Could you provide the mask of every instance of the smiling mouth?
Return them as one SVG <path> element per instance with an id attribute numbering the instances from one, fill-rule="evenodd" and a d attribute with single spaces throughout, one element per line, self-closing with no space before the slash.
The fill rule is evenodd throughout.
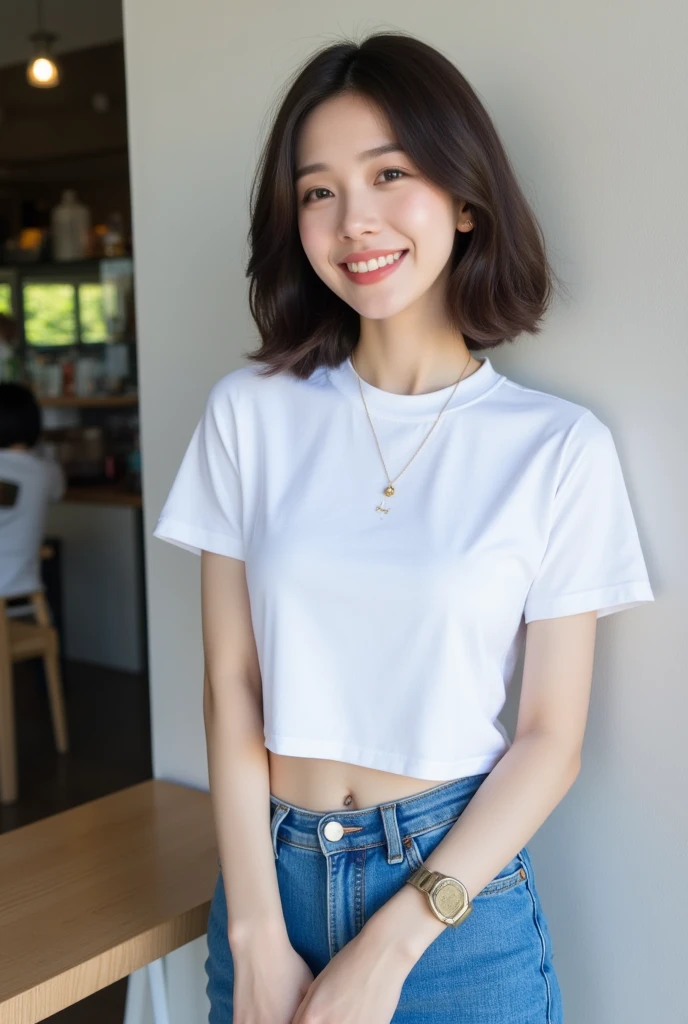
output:
<path id="1" fill-rule="evenodd" d="M 362 270 L 350 270 L 348 265 L 345 263 L 338 264 L 343 273 L 352 281 L 358 284 L 371 284 L 393 273 L 404 260 L 409 250 L 397 250 L 397 252 L 388 254 L 385 258 L 385 262 L 371 269 Z M 363 260 L 362 263 L 352 264 L 357 267 L 366 265 Z"/>

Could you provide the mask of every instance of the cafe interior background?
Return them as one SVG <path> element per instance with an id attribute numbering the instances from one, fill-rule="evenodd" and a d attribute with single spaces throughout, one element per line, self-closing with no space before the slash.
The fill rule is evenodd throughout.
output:
<path id="1" fill-rule="evenodd" d="M 60 641 L 60 666 L 70 750 L 58 754 L 53 736 L 44 667 L 39 658 L 13 664 L 18 785 L 16 800 L 0 805 L 0 832 L 8 830 L 151 777 L 141 497 L 134 277 L 135 245 L 132 238 L 121 0 L 43 0 L 0 0 L 0 377 L 29 385 L 41 406 L 43 455 L 60 461 L 68 484 L 63 498 L 49 509 L 41 560 L 46 597 Z M 107 990 L 78 1012 L 106 1022 Z M 6 613 L 18 619 L 27 609 L 9 601 Z M 64 1011 L 59 1020 L 77 1020 Z"/>
<path id="2" fill-rule="evenodd" d="M 646 6 L 530 3 L 528 13 L 505 1 L 493 7 L 401 2 L 390 15 L 355 1 L 345 12 L 304 0 L 296 20 L 292 4 L 232 5 L 223 0 L 174 4 L 166 0 L 125 0 L 129 118 L 127 112 L 121 0 L 43 0 L 43 29 L 58 35 L 50 45 L 61 75 L 57 86 L 44 88 L 27 81 L 39 13 L 36 0 L 0 0 L 0 312 L 3 373 L 31 372 L 51 451 L 64 462 L 69 490 L 49 512 L 43 566 L 48 598 L 59 634 L 70 751 L 56 753 L 41 663 L 15 665 L 19 799 L 0 808 L 1 833 L 151 777 L 150 718 L 157 777 L 206 786 L 205 749 L 197 681 L 202 667 L 196 561 L 163 545 L 147 544 L 149 623 L 144 617 L 137 372 L 145 376 L 145 471 L 150 533 L 211 382 L 237 364 L 250 335 L 239 240 L 247 227 L 245 199 L 266 109 L 297 62 L 333 33 L 362 33 L 388 20 L 446 49 L 489 99 L 510 151 L 538 196 L 538 207 L 576 300 L 556 313 L 543 340 L 519 342 L 518 353 L 500 352 L 497 367 L 535 387 L 555 391 L 597 409 L 618 435 L 660 599 L 656 613 L 602 624 L 583 772 L 564 808 L 558 808 L 531 843 L 575 1021 L 681 1020 L 685 1004 L 676 880 L 685 878 L 685 800 L 675 752 L 682 750 L 685 696 L 677 641 L 685 618 L 685 460 L 676 459 L 677 439 L 685 435 L 685 204 L 675 204 L 685 177 L 685 62 L 680 59 L 685 13 L 675 0 Z M 202 1019 L 187 1008 L 201 1005 L 203 942 L 173 953 L 174 1021 Z M 125 980 L 50 1018 L 64 1024 L 121 1022 L 126 993 Z M 59 222 L 88 224 L 89 252 L 77 258 L 55 258 L 52 213 Z M 638 918 L 638 864 L 672 900 L 647 899 Z M 139 249 L 131 233 L 130 170 L 134 179 Z M 637 197 L 652 195 L 652 215 L 637 216 Z M 186 395 L 184 408 L 170 407 L 170 388 Z M 203 338 L 203 360 L 189 350 L 198 334 Z M 151 653 L 151 717 L 146 655 Z M 661 337 L 661 359 L 647 347 Z M 144 283 L 134 295 L 133 270 Z"/>

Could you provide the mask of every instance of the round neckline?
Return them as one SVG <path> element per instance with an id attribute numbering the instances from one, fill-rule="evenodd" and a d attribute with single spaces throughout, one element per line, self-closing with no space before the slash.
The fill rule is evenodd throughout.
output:
<path id="1" fill-rule="evenodd" d="M 365 400 L 370 410 L 387 417 L 405 419 L 424 419 L 436 417 L 454 388 L 455 384 L 430 392 L 410 395 L 394 393 L 380 389 L 361 378 L 361 386 Z M 465 406 L 486 395 L 498 383 L 505 378 L 493 368 L 489 357 L 483 356 L 481 366 L 459 383 L 443 414 Z M 329 378 L 335 387 L 349 398 L 361 404 L 358 376 L 348 355 L 338 366 L 326 368 Z"/>

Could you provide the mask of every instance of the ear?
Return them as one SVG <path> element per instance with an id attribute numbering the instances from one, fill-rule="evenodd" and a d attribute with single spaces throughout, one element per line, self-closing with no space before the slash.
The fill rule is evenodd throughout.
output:
<path id="1" fill-rule="evenodd" d="M 456 229 L 463 233 L 473 230 L 474 224 L 474 220 L 471 212 L 466 202 L 462 200 L 458 200 L 455 207 L 457 211 L 456 218 Z"/>

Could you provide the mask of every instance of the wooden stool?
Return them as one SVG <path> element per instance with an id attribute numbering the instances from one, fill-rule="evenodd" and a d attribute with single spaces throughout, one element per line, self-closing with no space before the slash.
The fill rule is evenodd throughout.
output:
<path id="1" fill-rule="evenodd" d="M 0 804 L 13 803 L 17 798 L 17 769 L 13 666 L 15 662 L 41 657 L 44 664 L 56 748 L 61 754 L 68 751 L 68 736 L 59 659 L 59 641 L 57 632 L 51 623 L 50 612 L 42 590 L 26 595 L 32 607 L 36 623 L 15 621 L 9 617 L 5 599 L 0 598 Z"/>

